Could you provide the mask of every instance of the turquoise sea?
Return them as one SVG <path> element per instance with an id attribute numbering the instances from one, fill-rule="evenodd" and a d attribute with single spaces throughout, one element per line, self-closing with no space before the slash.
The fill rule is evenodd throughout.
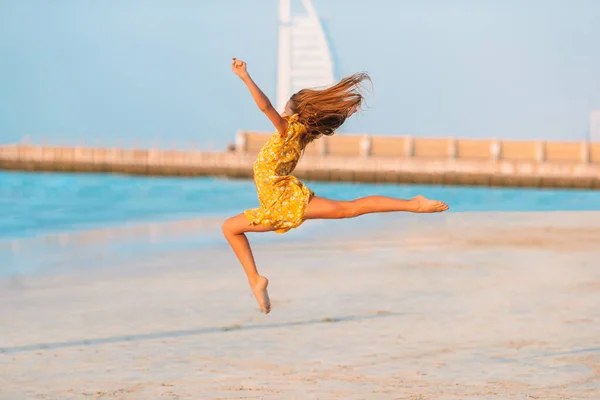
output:
<path id="1" fill-rule="evenodd" d="M 206 217 L 225 217 L 258 205 L 252 180 L 231 180 L 211 178 L 153 178 L 113 175 L 46 174 L 0 172 L 0 239 L 23 238 L 56 233 L 117 226 L 127 223 L 165 221 Z M 377 194 L 405 198 L 420 194 L 446 201 L 451 207 L 451 212 L 478 211 L 543 211 L 566 210 L 600 210 L 600 192 L 568 190 L 425 186 L 415 185 L 365 184 L 305 182 L 319 195 L 336 199 L 349 199 L 372 194 Z"/>
<path id="2" fill-rule="evenodd" d="M 102 259 L 102 255 L 132 259 L 166 251 L 198 248 L 209 245 L 226 245 L 219 230 L 221 220 L 258 204 L 253 182 L 249 180 L 232 180 L 212 178 L 155 178 L 112 175 L 20 173 L 0 171 L 0 275 L 12 275 L 43 271 L 54 271 L 62 267 L 77 268 L 92 267 Z M 451 206 L 450 212 L 487 211 L 539 211 L 600 210 L 600 192 L 571 190 L 425 186 L 417 185 L 365 184 L 306 182 L 318 195 L 338 199 L 349 199 L 374 194 L 406 198 L 419 194 L 445 201 Z M 252 241 L 283 241 L 292 240 L 320 229 L 332 227 L 350 230 L 366 227 L 377 218 L 368 216 L 355 220 L 351 224 L 332 221 L 312 221 L 285 235 L 253 235 Z"/>

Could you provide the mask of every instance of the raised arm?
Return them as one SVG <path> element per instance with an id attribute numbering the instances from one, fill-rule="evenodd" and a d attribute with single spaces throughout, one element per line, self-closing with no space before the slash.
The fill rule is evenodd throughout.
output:
<path id="1" fill-rule="evenodd" d="M 269 119 L 277 130 L 282 136 L 286 134 L 288 126 L 287 120 L 282 117 L 275 109 L 268 98 L 260 89 L 252 79 L 247 71 L 245 62 L 233 58 L 232 71 L 245 83 L 258 107 Z"/>

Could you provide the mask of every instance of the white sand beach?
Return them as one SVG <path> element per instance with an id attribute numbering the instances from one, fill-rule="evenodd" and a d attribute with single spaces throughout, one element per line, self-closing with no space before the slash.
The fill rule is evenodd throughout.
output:
<path id="1" fill-rule="evenodd" d="M 225 245 L 193 250 L 173 250 L 125 261 L 105 255 L 88 269 L 82 257 L 75 257 L 70 269 L 0 278 L 0 399 L 369 399 L 600 399 L 600 212 L 563 212 L 559 213 L 450 213 L 432 216 L 389 215 L 376 219 L 331 222 L 331 228 L 288 240 L 259 243 L 254 249 L 260 271 L 269 278 L 273 309 L 269 316 L 260 314 L 235 257 Z"/>

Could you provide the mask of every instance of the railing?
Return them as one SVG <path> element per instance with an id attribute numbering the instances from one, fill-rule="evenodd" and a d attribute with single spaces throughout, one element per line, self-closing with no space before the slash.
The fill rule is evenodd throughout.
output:
<path id="1" fill-rule="evenodd" d="M 446 159 L 461 160 L 500 161 L 548 163 L 568 163 L 579 164 L 600 163 L 600 142 L 563 142 L 541 141 L 524 141 L 485 139 L 425 138 L 412 137 L 357 135 L 343 135 L 321 138 L 308 146 L 305 153 L 329 157 L 366 157 L 404 159 L 410 158 L 442 160 Z M 257 153 L 270 136 L 270 133 L 240 131 L 236 138 L 237 151 L 244 153 Z"/>
<path id="2" fill-rule="evenodd" d="M 317 140 L 309 145 L 294 174 L 302 179 L 322 181 L 373 182 L 497 186 L 548 187 L 600 189 L 600 143 L 458 139 L 442 139 L 356 135 L 336 135 Z M 0 169 L 28 171 L 118 173 L 144 175 L 179 176 L 224 176 L 236 178 L 251 178 L 256 154 L 272 134 L 242 131 L 236 136 L 236 144 L 221 152 L 206 152 L 195 150 L 178 150 L 99 148 L 91 147 L 35 146 L 27 144 L 0 146 Z"/>

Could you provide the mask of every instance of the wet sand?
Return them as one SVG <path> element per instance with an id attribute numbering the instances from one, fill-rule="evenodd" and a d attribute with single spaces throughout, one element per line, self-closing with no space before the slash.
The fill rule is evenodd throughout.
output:
<path id="1" fill-rule="evenodd" d="M 262 273 L 271 279 L 272 314 L 261 316 L 236 260 L 224 245 L 197 250 L 169 251 L 123 263 L 106 255 L 99 266 L 74 265 L 57 273 L 0 279 L 0 399 L 493 399 L 600 399 L 600 212 L 571 213 L 451 213 L 433 216 L 389 215 L 376 220 L 331 222 L 332 230 L 291 241 L 260 243 L 254 251 Z"/>

